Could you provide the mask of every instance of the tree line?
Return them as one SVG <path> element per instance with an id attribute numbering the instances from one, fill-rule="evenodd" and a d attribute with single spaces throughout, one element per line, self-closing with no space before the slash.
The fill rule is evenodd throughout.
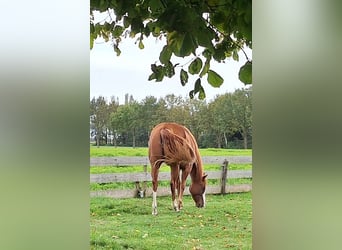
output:
<path id="1" fill-rule="evenodd" d="M 112 96 L 109 102 L 103 96 L 93 97 L 90 101 L 90 136 L 95 142 L 96 146 L 103 145 L 142 147 L 146 147 L 148 142 L 150 132 L 155 125 L 162 122 L 176 122 L 184 125 L 189 128 L 197 140 L 199 147 L 204 148 L 210 147 L 221 148 L 251 148 L 252 142 L 252 87 L 239 89 L 234 92 L 216 96 L 212 101 L 208 103 L 204 100 L 186 98 L 172 94 L 167 95 L 158 99 L 153 96 L 148 96 L 138 103 L 133 97 L 126 94 L 125 99 L 125 103 L 120 105 L 118 98 Z"/>

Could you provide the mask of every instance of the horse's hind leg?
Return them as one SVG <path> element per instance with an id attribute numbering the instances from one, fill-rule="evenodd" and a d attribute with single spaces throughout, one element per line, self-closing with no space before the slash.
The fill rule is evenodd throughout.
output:
<path id="1" fill-rule="evenodd" d="M 179 190 L 179 165 L 175 165 L 177 166 L 171 166 L 171 180 L 170 185 L 172 196 L 172 205 L 175 211 L 179 212 L 179 204 L 178 200 Z"/>
<path id="2" fill-rule="evenodd" d="M 153 191 L 152 194 L 153 198 L 152 205 L 152 215 L 156 215 L 158 214 L 157 207 L 157 196 L 158 180 L 159 168 L 161 164 L 154 164 L 154 167 L 151 163 L 152 167 L 151 171 L 152 183 L 152 187 Z"/>

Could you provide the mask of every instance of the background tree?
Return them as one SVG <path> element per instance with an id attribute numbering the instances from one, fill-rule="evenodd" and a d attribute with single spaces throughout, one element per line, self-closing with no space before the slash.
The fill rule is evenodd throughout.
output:
<path id="1" fill-rule="evenodd" d="M 100 95 L 97 99 L 93 98 L 90 103 L 90 118 L 91 122 L 94 126 L 96 137 L 96 143 L 99 148 L 101 138 L 102 136 L 106 136 L 106 126 L 108 123 L 109 118 L 109 114 L 107 104 L 105 98 L 101 96 Z"/>
<path id="2" fill-rule="evenodd" d="M 180 123 L 185 125 L 187 115 L 185 110 L 184 109 L 184 101 L 182 97 L 183 96 L 176 96 L 173 94 L 168 94 L 170 95 L 166 95 L 164 99 L 165 99 L 167 109 L 167 113 L 168 115 L 166 120 L 163 121 Z"/>
<path id="3" fill-rule="evenodd" d="M 214 101 L 210 103 L 208 108 L 209 114 L 210 123 L 209 127 L 212 132 L 216 138 L 217 147 L 220 148 L 222 147 L 222 143 L 224 143 L 225 147 L 228 148 L 228 137 L 236 131 L 236 124 L 234 120 L 233 114 L 232 101 L 232 93 L 227 93 L 216 97 Z"/>
<path id="4" fill-rule="evenodd" d="M 158 107 L 157 98 L 156 98 L 152 96 L 147 96 L 146 98 L 142 100 L 141 105 L 141 118 L 142 116 L 141 126 L 143 135 L 141 135 L 147 139 L 148 141 L 149 135 L 149 134 L 152 129 L 157 123 L 156 124 L 157 116 L 157 111 Z"/>
<path id="5" fill-rule="evenodd" d="M 133 101 L 128 104 L 122 105 L 118 107 L 117 112 L 113 113 L 112 113 L 110 118 L 112 127 L 117 129 L 121 135 L 121 137 L 124 143 L 127 144 L 128 139 L 131 138 L 132 144 L 131 144 L 133 148 L 136 147 L 136 135 L 138 130 L 141 123 L 140 106 L 136 101 Z"/>
<path id="6" fill-rule="evenodd" d="M 248 145 L 248 136 L 250 136 L 252 131 L 252 92 L 251 88 L 247 89 L 240 89 L 235 91 L 233 97 L 233 104 L 234 118 L 236 121 L 237 126 L 243 137 L 244 143 L 244 148 L 247 149 Z"/>
<path id="7" fill-rule="evenodd" d="M 160 98 L 157 103 L 157 106 L 155 118 L 153 123 L 155 124 L 153 125 L 157 125 L 157 124 L 162 122 L 167 121 L 169 115 L 168 113 L 167 104 L 164 98 Z"/>
<path id="8" fill-rule="evenodd" d="M 184 102 L 184 111 L 185 109 L 187 114 L 186 119 L 184 125 L 185 125 L 190 129 L 197 140 L 198 141 L 200 137 L 200 136 L 204 130 L 205 126 L 205 119 L 202 115 L 206 114 L 207 107 L 207 103 L 205 101 L 201 100 L 191 99 L 187 98 Z"/>
<path id="9" fill-rule="evenodd" d="M 135 101 L 133 96 L 126 95 L 125 104 L 119 105 L 117 98 L 113 97 L 107 105 L 103 97 L 97 99 L 93 98 L 90 102 L 91 110 L 91 128 L 97 127 L 97 131 L 102 131 L 103 140 L 99 142 L 109 144 L 113 142 L 105 142 L 105 131 L 108 130 L 110 135 L 115 134 L 113 145 L 128 146 L 147 146 L 150 130 L 158 123 L 167 121 L 180 123 L 188 127 L 195 136 L 200 147 L 247 148 L 251 146 L 252 133 L 252 117 L 251 113 L 252 107 L 252 88 L 247 89 L 239 89 L 234 92 L 216 96 L 212 101 L 208 103 L 204 100 L 191 99 L 187 97 L 176 96 L 172 94 L 158 99 L 152 96 L 148 96 L 139 102 Z M 99 125 L 100 117 L 110 117 L 109 121 L 110 125 L 104 121 L 102 126 Z"/>
<path id="10" fill-rule="evenodd" d="M 135 38 L 140 49 L 144 49 L 144 38 L 152 36 L 158 38 L 166 43 L 160 53 L 159 63 L 151 64 L 151 74 L 148 80 L 162 81 L 164 77 L 172 77 L 176 74 L 175 70 L 177 67 L 181 86 L 187 84 L 189 74 L 197 76 L 193 90 L 189 92 L 190 99 L 197 95 L 201 99 L 205 99 L 205 93 L 202 83 L 204 76 L 207 82 L 214 87 L 220 87 L 224 80 L 211 66 L 212 60 L 222 62 L 229 58 L 239 61 L 239 51 L 244 51 L 244 47 L 252 48 L 252 0 L 133 0 L 129 1 L 119 0 L 90 0 L 90 48 L 92 48 L 95 38 L 102 37 L 106 42 L 111 41 L 116 54 L 121 55 L 120 42 L 127 37 Z M 239 69 L 239 79 L 246 84 L 252 84 L 252 62 L 244 52 L 247 62 Z M 175 64 L 171 59 L 173 55 L 177 57 L 190 57 L 191 61 L 182 65 Z M 103 13 L 107 13 L 108 17 L 100 22 L 95 21 L 94 15 L 97 11 Z"/>
<path id="11" fill-rule="evenodd" d="M 110 101 L 108 105 L 108 117 L 107 126 L 109 133 L 113 140 L 113 141 L 109 143 L 111 143 L 116 146 L 117 142 L 117 134 L 115 128 L 112 127 L 110 116 L 111 114 L 116 112 L 119 106 L 119 99 L 114 96 L 112 96 Z M 106 141 L 106 144 L 108 144 L 108 141 Z"/>

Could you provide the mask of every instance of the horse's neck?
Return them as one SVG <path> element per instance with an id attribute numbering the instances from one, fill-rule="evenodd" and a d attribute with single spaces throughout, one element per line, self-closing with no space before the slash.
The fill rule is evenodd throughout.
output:
<path id="1" fill-rule="evenodd" d="M 203 173 L 202 162 L 200 161 L 195 164 L 194 164 L 190 173 L 191 178 L 193 182 L 198 182 L 202 180 Z"/>
<path id="2" fill-rule="evenodd" d="M 192 181 L 196 182 L 200 182 L 202 181 L 203 171 L 203 165 L 201 157 L 199 153 L 199 151 L 196 142 L 193 137 L 192 137 L 194 141 L 195 146 L 194 144 L 196 158 L 196 162 L 193 166 L 190 174 Z"/>

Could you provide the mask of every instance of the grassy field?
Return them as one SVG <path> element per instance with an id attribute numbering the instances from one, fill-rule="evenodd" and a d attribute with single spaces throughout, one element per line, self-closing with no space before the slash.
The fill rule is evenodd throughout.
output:
<path id="1" fill-rule="evenodd" d="M 148 250 L 159 249 L 163 250 L 174 249 L 231 249 L 248 250 L 252 249 L 252 200 L 251 193 L 240 193 L 242 194 L 219 195 L 207 195 L 207 207 L 200 209 L 196 208 L 190 196 L 184 196 L 184 207 L 182 211 L 177 213 L 171 210 L 171 197 L 158 197 L 158 206 L 159 212 L 158 216 L 151 216 L 151 199 L 126 199 L 92 198 L 90 206 L 90 239 L 91 249 L 144 249 Z"/>
<path id="2" fill-rule="evenodd" d="M 90 146 L 90 157 L 107 157 L 130 156 L 147 156 L 148 154 L 148 148 L 146 147 L 139 147 L 135 148 L 129 147 L 120 147 L 106 146 L 102 146 L 98 148 L 95 146 Z M 212 148 L 208 148 L 206 149 L 200 149 L 200 152 L 202 156 L 231 156 L 248 155 L 252 155 L 252 150 L 250 149 L 245 150 L 243 149 L 224 149 Z"/>
<path id="3" fill-rule="evenodd" d="M 171 209 L 171 196 L 158 197 L 158 216 L 151 216 L 151 198 L 116 199 L 100 197 L 90 198 L 90 249 L 135 249 L 140 250 L 167 249 L 189 249 L 194 250 L 215 249 L 231 249 L 248 250 L 252 249 L 252 193 L 239 193 L 241 194 L 217 195 L 206 195 L 207 206 L 201 210 L 195 207 L 191 196 L 183 196 L 184 206 L 183 211 L 176 213 Z M 147 148 L 107 147 L 90 147 L 90 157 L 131 156 L 147 156 Z M 91 166 L 90 173 L 114 173 L 143 172 L 142 166 Z M 201 149 L 201 156 L 219 156 L 252 155 L 252 150 L 205 149 Z M 123 189 L 134 188 L 135 183 L 116 183 L 100 184 L 92 183 L 89 190 Z M 230 164 L 230 169 L 252 169 L 252 164 Z M 252 179 L 229 179 L 228 184 L 242 183 L 251 183 Z M 205 171 L 220 170 L 220 166 L 213 164 L 204 166 Z M 169 181 L 159 182 L 159 186 L 169 186 Z M 170 167 L 163 165 L 160 171 L 170 171 Z M 213 184 L 216 180 L 210 180 L 209 184 Z"/>

